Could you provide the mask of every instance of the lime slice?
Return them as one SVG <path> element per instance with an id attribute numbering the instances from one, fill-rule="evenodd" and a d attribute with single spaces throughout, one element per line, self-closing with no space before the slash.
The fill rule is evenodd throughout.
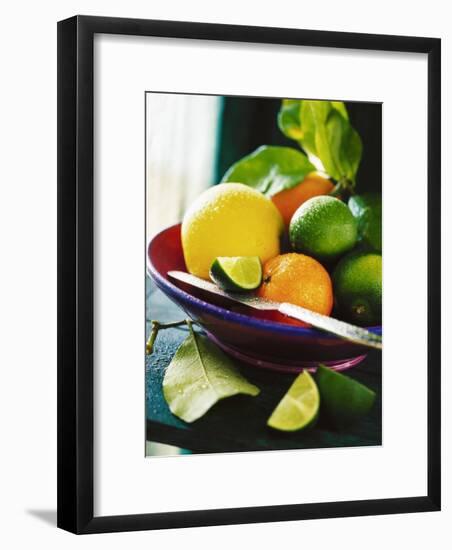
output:
<path id="1" fill-rule="evenodd" d="M 319 364 L 315 377 L 322 401 L 322 409 L 327 415 L 331 421 L 339 427 L 342 427 L 350 424 L 369 412 L 374 403 L 376 395 L 375 392 L 355 380 Z"/>
<path id="2" fill-rule="evenodd" d="M 241 257 L 217 257 L 212 264 L 210 271 L 210 277 L 220 288 L 230 291 L 243 291 L 254 290 L 261 284 L 262 278 L 262 268 L 260 260 L 258 256 L 245 256 Z"/>
<path id="3" fill-rule="evenodd" d="M 303 371 L 295 380 L 287 392 L 277 406 L 268 420 L 267 425 L 275 429 L 286 431 L 294 431 L 299 430 L 313 424 L 318 415 L 320 401 L 320 397 L 318 389 L 313 379 L 307 371 Z"/>

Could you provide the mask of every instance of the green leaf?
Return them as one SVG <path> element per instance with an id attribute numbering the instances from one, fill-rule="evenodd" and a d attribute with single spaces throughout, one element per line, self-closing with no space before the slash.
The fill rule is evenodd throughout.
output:
<path id="1" fill-rule="evenodd" d="M 292 188 L 302 182 L 309 173 L 315 170 L 314 166 L 303 153 L 293 148 L 276 146 L 262 146 L 249 155 L 241 159 L 230 168 L 223 177 L 222 182 L 229 182 L 242 183 L 254 188 L 269 197 L 273 196 L 283 190 Z"/>
<path id="2" fill-rule="evenodd" d="M 339 175 L 339 179 L 344 177 L 354 182 L 361 158 L 362 152 L 362 144 L 359 135 L 349 123 L 338 111 L 332 110 L 326 123 L 327 137 L 329 144 L 330 153 Z"/>
<path id="3" fill-rule="evenodd" d="M 300 144 L 307 153 L 317 158 L 318 158 L 316 143 L 316 126 L 315 113 L 310 104 L 314 102 L 304 100 L 306 101 L 301 101 L 300 118 L 301 118 L 300 122 L 302 126 L 302 137 Z"/>
<path id="4" fill-rule="evenodd" d="M 280 110 L 278 114 L 278 125 L 283 134 L 289 138 L 298 141 L 302 138 L 302 133 L 300 121 L 300 110 L 301 104 L 300 100 L 283 99 Z"/>
<path id="5" fill-rule="evenodd" d="M 335 101 L 331 101 L 331 106 L 337 110 L 346 120 L 349 120 L 348 113 L 344 103 L 343 102 Z"/>
<path id="6" fill-rule="evenodd" d="M 339 118 L 338 110 L 333 110 L 330 102 L 322 101 L 305 101 L 306 110 L 311 111 L 312 117 L 308 120 L 313 124 L 312 131 L 314 138 L 315 150 L 313 152 L 321 161 L 327 173 L 338 181 L 342 176 L 341 172 L 331 149 L 331 139 L 336 139 L 336 145 L 341 136 L 335 135 L 333 128 L 327 126 L 329 116 L 332 112 L 337 113 Z"/>
<path id="7" fill-rule="evenodd" d="M 362 154 L 362 144 L 359 135 L 350 123 L 345 103 L 337 101 L 305 100 L 283 100 L 278 117 L 278 123 L 280 128 L 286 136 L 296 140 L 309 156 L 310 160 L 336 180 L 347 179 L 354 183 Z M 297 112 L 299 117 L 296 121 Z"/>
<path id="8" fill-rule="evenodd" d="M 203 416 L 215 403 L 224 398 L 239 394 L 244 394 L 254 396 L 258 395 L 260 390 L 255 386 L 251 384 L 242 376 L 228 357 L 204 336 L 197 334 L 192 329 L 190 334 L 178 349 L 166 371 L 163 382 L 163 395 L 172 413 L 186 422 L 192 422 Z"/>
<path id="9" fill-rule="evenodd" d="M 362 243 L 379 252 L 382 252 L 382 203 L 381 194 L 369 192 L 361 195 L 354 195 L 348 200 L 348 205 L 353 215 L 358 221 L 358 228 L 359 238 Z"/>

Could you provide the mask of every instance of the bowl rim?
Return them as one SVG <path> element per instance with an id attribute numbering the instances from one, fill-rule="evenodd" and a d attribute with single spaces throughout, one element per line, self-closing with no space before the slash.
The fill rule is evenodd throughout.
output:
<path id="1" fill-rule="evenodd" d="M 147 272 L 154 280 L 159 287 L 164 287 L 172 297 L 187 304 L 206 310 L 214 316 L 243 325 L 262 330 L 272 332 L 277 332 L 292 335 L 318 337 L 329 339 L 338 339 L 339 337 L 320 330 L 315 328 L 297 326 L 264 319 L 260 319 L 241 313 L 234 312 L 220 306 L 215 305 L 198 298 L 183 290 L 161 275 L 153 264 L 150 254 L 153 242 L 160 236 L 171 229 L 181 225 L 180 223 L 169 226 L 155 234 L 150 240 L 147 247 Z M 381 335 L 382 330 L 382 325 L 378 325 L 370 327 L 365 327 L 368 331 Z"/>

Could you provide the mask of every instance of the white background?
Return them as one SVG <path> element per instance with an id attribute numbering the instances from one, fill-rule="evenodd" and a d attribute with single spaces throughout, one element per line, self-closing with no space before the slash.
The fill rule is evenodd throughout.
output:
<path id="1" fill-rule="evenodd" d="M 427 67 L 425 55 L 378 53 L 302 48 L 98 35 L 94 45 L 95 73 L 95 226 L 96 267 L 95 272 L 95 456 L 95 515 L 107 515 L 310 502 L 417 496 L 427 494 L 426 463 L 426 302 L 426 190 Z M 144 211 L 143 156 L 143 93 L 144 89 L 250 95 L 324 97 L 383 102 L 384 286 L 383 322 L 385 333 L 383 387 L 383 446 L 348 449 L 332 449 L 190 456 L 143 460 L 144 402 L 143 350 L 143 249 L 144 219 L 136 213 Z M 414 297 L 407 287 L 405 266 L 417 256 L 417 269 L 410 271 L 410 285 L 416 289 L 417 323 L 400 327 L 400 312 L 411 311 Z M 410 226 L 410 239 L 400 229 L 400 205 L 405 202 L 406 192 L 398 182 L 407 180 L 411 186 L 410 208 L 404 214 L 404 223 Z M 303 70 L 311 79 L 302 82 L 294 66 Z M 415 132 L 405 130 L 412 127 L 412 113 L 417 112 Z M 297 479 L 298 470 L 311 474 Z M 364 75 L 344 80 L 343 75 Z M 412 343 L 401 347 L 401 338 Z M 203 482 L 214 477 L 215 483 Z"/>
<path id="2" fill-rule="evenodd" d="M 0 166 L 2 191 L 0 220 L 2 240 L 1 330 L 2 344 L 0 349 L 3 372 L 1 394 L 2 443 L 0 484 L 2 529 L 0 537 L 9 549 L 33 544 L 49 548 L 96 547 L 104 543 L 113 548 L 127 546 L 139 548 L 153 543 L 156 547 L 223 548 L 257 543 L 263 548 L 272 548 L 282 542 L 326 548 L 330 546 L 374 549 L 401 540 L 412 548 L 447 548 L 446 537 L 452 516 L 450 508 L 451 487 L 448 472 L 444 472 L 444 511 L 440 514 L 426 514 L 212 528 L 168 532 L 123 534 L 76 538 L 53 528 L 56 493 L 55 476 L 56 454 L 56 234 L 56 20 L 78 13 L 301 27 L 322 29 L 439 36 L 443 37 L 443 98 L 450 90 L 446 65 L 450 65 L 450 29 L 446 27 L 450 17 L 443 2 L 409 3 L 380 2 L 364 8 L 361 2 L 325 2 L 305 8 L 300 4 L 281 0 L 275 5 L 265 7 L 262 2 L 212 3 L 166 1 L 163 6 L 141 2 L 91 2 L 48 2 L 44 5 L 18 1 L 3 14 L 1 111 L 2 161 Z M 451 375 L 444 368 L 444 421 L 450 422 L 452 412 L 445 395 L 450 396 Z M 449 150 L 450 110 L 443 105 L 444 134 L 443 151 Z M 444 462 L 450 458 L 450 428 L 445 436 Z M 450 194 L 446 190 L 443 211 L 450 212 Z M 444 153 L 444 182 L 449 172 L 450 162 Z M 443 221 L 445 232 L 450 234 L 450 222 Z M 447 305 L 448 294 L 443 291 L 445 310 Z M 450 255 L 445 265 L 450 267 Z"/>

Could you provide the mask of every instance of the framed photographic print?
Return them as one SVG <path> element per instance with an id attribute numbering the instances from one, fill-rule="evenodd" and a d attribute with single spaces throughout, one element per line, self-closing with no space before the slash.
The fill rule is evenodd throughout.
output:
<path id="1" fill-rule="evenodd" d="M 58 525 L 74 534 L 440 510 L 440 39 L 79 16 L 58 23 L 58 207 L 59 211 L 58 344 Z"/>

